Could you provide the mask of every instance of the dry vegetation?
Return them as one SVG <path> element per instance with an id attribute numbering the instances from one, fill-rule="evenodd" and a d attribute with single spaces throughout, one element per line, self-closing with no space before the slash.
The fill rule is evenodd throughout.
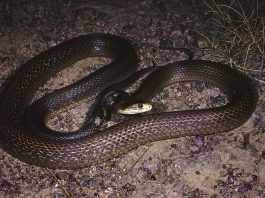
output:
<path id="1" fill-rule="evenodd" d="M 265 68 L 264 64 L 265 60 L 265 11 L 265 2 L 262 0 L 248 1 L 232 0 L 222 1 L 222 3 L 211 0 L 204 0 L 204 4 L 210 17 L 211 17 L 213 27 L 208 35 L 203 35 L 207 42 L 209 47 L 223 51 L 226 55 L 228 63 L 241 69 L 250 72 L 254 74 L 258 81 L 265 83 Z"/>

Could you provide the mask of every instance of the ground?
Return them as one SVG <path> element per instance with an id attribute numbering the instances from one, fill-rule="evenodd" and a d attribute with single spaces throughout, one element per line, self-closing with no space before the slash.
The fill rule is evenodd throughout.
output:
<path id="1" fill-rule="evenodd" d="M 167 198 L 176 197 L 189 197 L 193 198 L 206 197 L 265 197 L 265 126 L 264 108 L 265 104 L 265 84 L 257 80 L 256 86 L 259 92 L 259 100 L 256 110 L 247 123 L 237 129 L 225 133 L 208 136 L 188 137 L 151 143 L 137 148 L 130 152 L 117 158 L 98 165 L 82 169 L 66 171 L 45 169 L 26 164 L 10 156 L 4 151 L 0 149 L 0 197 L 147 197 Z M 185 53 L 172 50 L 166 50 L 162 47 L 183 47 L 193 50 L 195 59 L 205 59 L 222 62 L 226 60 L 224 55 L 213 50 L 205 50 L 203 41 L 199 35 L 207 28 L 207 16 L 198 10 L 193 1 L 159 1 L 155 0 L 113 1 L 106 3 L 102 0 L 98 1 L 71 0 L 43 1 L 32 1 L 26 0 L 14 2 L 2 0 L 0 4 L 0 84 L 4 83 L 8 76 L 29 59 L 41 52 L 75 36 L 97 32 L 119 35 L 129 40 L 136 49 L 140 60 L 139 67 L 147 67 L 155 65 L 162 65 L 187 58 Z M 191 82 L 172 86 L 166 89 L 153 99 L 157 111 L 177 109 L 189 109 L 204 108 L 222 104 L 227 100 L 219 89 L 200 83 Z M 40 89 L 36 96 L 37 97 L 57 88 L 70 83 L 75 79 L 88 74 L 96 68 L 91 69 L 91 65 L 102 66 L 107 60 L 98 58 L 87 59 L 60 73 Z M 73 130 L 78 127 L 84 116 L 84 112 L 89 104 L 83 103 L 79 107 L 60 114 L 49 122 L 50 127 L 62 131 Z"/>

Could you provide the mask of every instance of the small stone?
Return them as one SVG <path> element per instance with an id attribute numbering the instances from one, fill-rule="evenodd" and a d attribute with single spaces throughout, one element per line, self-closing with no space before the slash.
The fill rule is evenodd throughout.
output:
<path id="1" fill-rule="evenodd" d="M 224 105 L 226 102 L 224 97 L 219 95 L 215 97 L 211 97 L 211 100 L 214 101 L 212 102 L 217 104 L 220 105 Z"/>
<path id="2" fill-rule="evenodd" d="M 129 183 L 126 183 L 126 184 L 122 186 L 122 190 L 127 194 L 128 194 L 136 190 L 136 186 L 133 185 Z"/>
<path id="3" fill-rule="evenodd" d="M 205 87 L 205 83 L 195 83 L 195 87 L 198 92 L 202 92 L 203 91 Z"/>
<path id="4" fill-rule="evenodd" d="M 261 155 L 264 160 L 265 158 L 265 150 L 263 151 L 262 151 Z"/>
<path id="5" fill-rule="evenodd" d="M 196 136 L 193 140 L 194 144 L 199 148 L 202 148 L 204 146 L 204 142 L 205 138 L 204 136 Z"/>
<path id="6" fill-rule="evenodd" d="M 147 40 L 147 43 L 152 46 L 155 47 L 159 47 L 160 42 L 158 38 L 151 38 Z"/>

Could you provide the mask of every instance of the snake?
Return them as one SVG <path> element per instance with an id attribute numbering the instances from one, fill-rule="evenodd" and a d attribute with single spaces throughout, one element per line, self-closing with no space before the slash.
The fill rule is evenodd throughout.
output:
<path id="1" fill-rule="evenodd" d="M 209 135 L 232 130 L 244 124 L 250 117 L 255 109 L 257 98 L 249 78 L 244 74 L 223 63 L 203 60 L 187 60 L 179 61 L 162 66 L 157 66 L 143 81 L 137 90 L 130 94 L 130 98 L 119 102 L 120 108 L 126 108 L 136 104 L 140 108 L 165 87 L 178 82 L 194 81 L 208 83 L 219 88 L 227 95 L 228 103 L 222 106 L 203 109 L 193 109 L 164 112 L 143 113 L 106 128 L 100 129 L 93 128 L 91 134 L 86 134 L 86 130 L 92 130 L 87 126 L 72 133 L 85 134 L 77 137 L 73 135 L 67 139 L 62 133 L 50 129 L 45 125 L 45 118 L 55 110 L 68 105 L 72 102 L 96 95 L 112 86 L 118 88 L 137 71 L 139 61 L 132 43 L 119 36 L 99 33 L 78 36 L 63 42 L 39 54 L 20 66 L 4 83 L 0 95 L 0 144 L 2 149 L 15 158 L 32 165 L 54 169 L 72 169 L 92 166 L 120 156 L 139 146 L 152 142 L 188 136 Z M 73 84 L 69 85 L 43 97 L 42 102 L 38 110 L 39 115 L 28 113 L 31 106 L 34 106 L 32 101 L 35 93 L 49 79 L 63 69 L 72 65 L 78 61 L 90 57 L 105 57 L 110 58 L 111 62 Z M 39 118 L 44 119 L 40 122 Z"/>

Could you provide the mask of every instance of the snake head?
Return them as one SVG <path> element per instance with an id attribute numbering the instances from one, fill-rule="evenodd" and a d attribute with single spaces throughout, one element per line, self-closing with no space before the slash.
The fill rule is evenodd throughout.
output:
<path id="1" fill-rule="evenodd" d="M 152 104 L 148 102 L 140 100 L 130 100 L 126 101 L 123 101 L 115 106 L 117 107 L 115 108 L 117 113 L 125 115 L 131 115 L 143 113 L 151 110 L 152 108 Z"/>
<path id="2" fill-rule="evenodd" d="M 110 119 L 111 113 L 116 113 L 124 115 L 131 115 L 143 113 L 151 110 L 153 108 L 152 107 L 151 103 L 147 102 L 142 99 L 134 99 L 136 98 L 130 96 L 127 92 L 119 90 L 117 91 L 112 91 L 102 97 L 101 102 L 101 104 L 106 113 L 105 117 Z"/>
<path id="3" fill-rule="evenodd" d="M 116 91 L 111 91 L 104 95 L 100 97 L 101 98 L 97 100 L 97 109 L 105 113 L 102 117 L 106 120 L 110 120 L 111 116 L 112 113 L 116 113 L 124 115 L 131 115 L 143 113 L 151 110 L 152 108 L 152 104 L 141 99 L 136 99 L 132 97 L 130 97 L 128 93 L 124 91 L 120 90 L 114 90 Z"/>

